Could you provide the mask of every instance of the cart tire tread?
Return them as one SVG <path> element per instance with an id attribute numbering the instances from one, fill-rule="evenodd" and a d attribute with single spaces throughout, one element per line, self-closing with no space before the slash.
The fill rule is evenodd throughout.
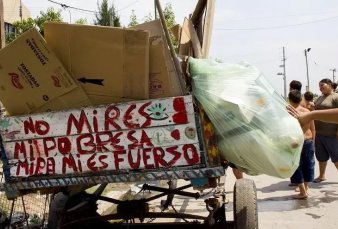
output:
<path id="1" fill-rule="evenodd" d="M 249 179 L 242 178 L 237 180 L 234 187 L 234 213 L 235 229 L 258 229 L 258 219 L 257 200 L 257 196 L 256 189 L 255 185 L 253 181 Z"/>

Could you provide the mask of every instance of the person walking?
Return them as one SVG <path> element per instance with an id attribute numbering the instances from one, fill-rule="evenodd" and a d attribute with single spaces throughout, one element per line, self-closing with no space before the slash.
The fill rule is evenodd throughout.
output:
<path id="1" fill-rule="evenodd" d="M 301 92 L 302 87 L 302 83 L 300 81 L 296 80 L 292 80 L 289 84 L 289 92 L 293 91 L 291 90 L 296 90 L 300 92 Z M 290 181 L 290 182 L 288 186 L 297 186 L 297 185 L 291 176 Z"/>
<path id="2" fill-rule="evenodd" d="M 315 142 L 315 154 L 317 159 L 319 163 L 319 176 L 313 181 L 317 183 L 326 180 L 325 174 L 327 162 L 331 157 L 331 160 L 335 165 L 338 170 L 338 124 L 330 123 L 317 120 L 315 122 L 316 133 Z M 332 81 L 326 77 L 319 82 L 319 87 L 322 94 L 315 102 L 315 110 L 324 110 L 329 109 L 338 108 L 338 94 L 333 91 L 332 85 Z"/>
<path id="3" fill-rule="evenodd" d="M 291 179 L 292 182 L 298 185 L 297 191 L 301 192 L 297 195 L 293 196 L 293 198 L 298 199 L 306 199 L 308 196 L 308 190 L 309 188 L 308 183 L 314 181 L 314 167 L 315 163 L 314 154 L 314 145 L 313 140 L 315 135 L 315 131 L 314 122 L 312 121 L 308 123 L 307 128 L 304 128 L 304 142 L 303 147 L 301 153 L 299 165 L 298 167 L 292 176 Z M 297 90 L 291 90 L 289 93 L 289 103 L 294 109 L 300 113 L 310 113 L 310 111 L 300 105 L 302 99 L 301 92 Z"/>

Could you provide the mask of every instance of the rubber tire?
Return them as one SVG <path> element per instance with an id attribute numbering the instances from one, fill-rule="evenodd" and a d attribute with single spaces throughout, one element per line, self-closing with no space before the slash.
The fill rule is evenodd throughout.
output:
<path id="1" fill-rule="evenodd" d="M 258 229 L 258 218 L 257 199 L 257 195 L 255 183 L 249 179 L 244 178 L 236 180 L 233 193 L 234 197 L 233 205 L 234 213 L 234 221 L 235 229 Z"/>

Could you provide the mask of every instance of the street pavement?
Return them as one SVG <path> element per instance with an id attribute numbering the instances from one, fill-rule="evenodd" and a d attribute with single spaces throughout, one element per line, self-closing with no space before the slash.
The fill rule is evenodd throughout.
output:
<path id="1" fill-rule="evenodd" d="M 292 196 L 297 194 L 294 187 L 287 186 L 290 182 L 289 179 L 283 179 L 272 177 L 266 175 L 254 176 L 245 175 L 245 177 L 254 180 L 257 189 L 259 229 L 338 229 L 338 172 L 334 165 L 329 161 L 326 176 L 327 180 L 320 183 L 310 183 L 310 187 L 308 199 L 302 200 L 293 199 Z M 173 203 L 173 208 L 169 208 L 169 212 L 177 212 L 195 214 L 206 216 L 208 215 L 205 205 L 204 200 L 213 196 L 215 190 L 206 190 L 201 194 L 205 197 L 197 200 L 189 197 L 175 195 Z M 227 220 L 233 221 L 233 187 L 236 180 L 232 173 L 231 169 L 228 169 L 225 184 L 225 188 L 229 202 L 226 206 L 227 210 L 226 215 Z M 150 211 L 160 211 L 160 199 L 150 202 Z M 183 222 L 183 219 L 161 219 L 159 218 L 155 220 L 149 219 L 145 221 L 158 222 Z M 190 181 L 178 180 L 178 187 L 188 184 Z M 113 196 L 120 195 L 125 192 L 118 192 L 115 191 Z M 198 192 L 191 188 L 184 190 L 191 192 Z M 148 193 L 144 197 L 156 194 L 156 192 Z M 137 187 L 131 184 L 131 191 Z M 316 176 L 318 169 L 318 165 L 316 165 Z M 165 186 L 162 181 L 161 186 Z M 135 193 L 140 191 L 136 189 Z M 142 194 L 139 198 L 142 198 Z"/>
<path id="2" fill-rule="evenodd" d="M 281 179 L 263 175 L 253 177 L 245 176 L 254 180 L 257 188 L 258 208 L 259 216 L 259 225 L 260 229 L 288 229 L 286 228 L 295 229 L 338 229 L 338 219 L 337 215 L 338 211 L 338 172 L 333 163 L 329 162 L 328 164 L 326 176 L 327 180 L 320 183 L 310 183 L 309 197 L 305 200 L 296 200 L 291 197 L 296 194 L 295 187 L 289 187 L 289 179 Z M 235 179 L 230 172 L 229 170 L 226 183 L 226 190 L 230 193 Z M 316 176 L 318 173 L 318 165 L 316 165 Z"/>
<path id="3" fill-rule="evenodd" d="M 297 194 L 294 187 L 288 186 L 290 179 L 283 179 L 272 177 L 266 175 L 254 176 L 245 175 L 245 178 L 254 179 L 257 189 L 259 229 L 338 229 L 338 171 L 330 161 L 327 168 L 327 180 L 320 183 L 310 183 L 309 198 L 305 200 L 296 200 L 291 197 Z M 208 213 L 205 207 L 204 199 L 211 196 L 206 189 L 205 198 L 200 200 L 181 196 L 175 196 L 173 203 L 174 208 L 178 212 L 196 214 L 207 216 Z M 226 218 L 231 221 L 233 220 L 233 187 L 235 183 L 235 179 L 232 173 L 231 169 L 229 169 L 226 176 L 225 187 L 229 204 L 226 205 L 227 209 Z M 167 219 L 158 219 L 154 222 L 184 222 L 180 219 L 169 220 Z M 159 201 L 156 201 L 151 204 L 153 210 L 159 207 Z M 179 180 L 178 187 L 187 184 L 187 181 Z M 189 189 L 186 191 L 196 192 L 196 190 Z M 318 170 L 318 165 L 316 165 L 316 174 Z"/>

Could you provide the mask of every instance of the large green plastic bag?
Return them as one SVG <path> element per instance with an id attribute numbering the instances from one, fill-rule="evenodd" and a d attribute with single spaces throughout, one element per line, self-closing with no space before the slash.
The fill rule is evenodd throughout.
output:
<path id="1" fill-rule="evenodd" d="M 258 69 L 247 64 L 226 64 L 213 62 L 209 60 L 197 59 L 190 58 L 189 62 L 192 79 L 193 93 L 198 100 L 202 105 L 210 119 L 215 126 L 218 137 L 218 145 L 222 155 L 225 159 L 233 163 L 245 172 L 252 175 L 265 174 L 283 178 L 290 177 L 297 168 L 299 163 L 300 155 L 304 140 L 302 131 L 298 122 L 286 112 L 286 103 L 281 96 L 277 94 Z"/>

